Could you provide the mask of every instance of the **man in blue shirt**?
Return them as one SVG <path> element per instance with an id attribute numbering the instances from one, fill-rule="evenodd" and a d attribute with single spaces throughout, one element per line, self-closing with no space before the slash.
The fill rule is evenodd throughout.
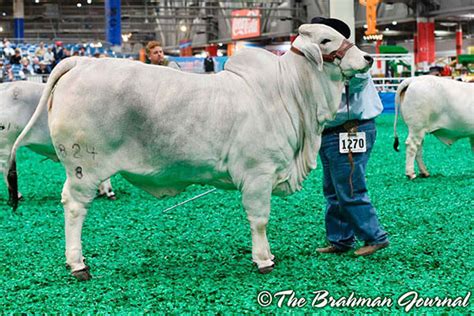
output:
<path id="1" fill-rule="evenodd" d="M 325 218 L 327 239 L 331 245 L 316 250 L 320 253 L 339 253 L 346 252 L 354 248 L 357 239 L 364 242 L 364 246 L 355 251 L 355 255 L 366 256 L 386 247 L 389 243 L 387 234 L 380 225 L 374 207 L 369 199 L 365 177 L 365 169 L 376 138 L 375 118 L 382 112 L 383 107 L 380 100 L 370 75 L 368 73 L 357 75 L 350 79 L 349 110 L 347 108 L 345 95 L 343 95 L 341 104 L 335 119 L 326 125 L 322 135 L 321 147 L 319 152 L 323 167 L 323 192 L 327 201 Z M 318 23 L 327 25 L 334 28 L 347 38 L 350 38 L 350 28 L 340 20 L 317 17 L 312 19 L 311 23 Z"/>

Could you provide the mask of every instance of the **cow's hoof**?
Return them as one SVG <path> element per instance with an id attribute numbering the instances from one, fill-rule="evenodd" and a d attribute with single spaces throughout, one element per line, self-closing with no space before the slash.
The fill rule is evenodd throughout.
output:
<path id="1" fill-rule="evenodd" d="M 271 272 L 272 272 L 272 271 L 274 267 L 274 263 L 273 265 L 265 267 L 259 268 L 258 269 L 259 273 L 263 274 L 267 274 Z"/>
<path id="2" fill-rule="evenodd" d="M 87 265 L 84 269 L 76 271 L 73 271 L 72 274 L 78 281 L 86 281 L 92 279 L 92 276 L 89 271 L 90 269 Z"/>
<path id="3" fill-rule="evenodd" d="M 430 177 L 430 174 L 428 173 L 421 173 L 418 175 L 422 178 L 426 178 Z"/>
<path id="4" fill-rule="evenodd" d="M 413 180 L 417 177 L 416 176 L 415 174 L 410 174 L 412 175 L 406 175 L 409 180 Z"/>

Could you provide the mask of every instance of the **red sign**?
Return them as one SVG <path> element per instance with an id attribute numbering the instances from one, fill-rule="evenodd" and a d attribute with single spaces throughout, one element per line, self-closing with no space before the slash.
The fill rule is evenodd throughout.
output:
<path id="1" fill-rule="evenodd" d="M 233 40 L 260 36 L 260 9 L 251 10 L 245 9 L 240 10 L 232 10 L 231 29 L 231 37 Z"/>

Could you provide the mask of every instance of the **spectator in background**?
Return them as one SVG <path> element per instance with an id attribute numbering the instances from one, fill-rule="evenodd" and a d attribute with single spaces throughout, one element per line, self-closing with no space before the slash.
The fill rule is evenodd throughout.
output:
<path id="1" fill-rule="evenodd" d="M 3 74 L 4 66 L 4 62 L 2 58 L 0 58 L 0 82 L 1 84 L 4 80 L 3 79 L 4 72 Z"/>
<path id="2" fill-rule="evenodd" d="M 55 61 L 54 60 L 54 65 L 58 64 L 64 57 L 64 52 L 63 43 L 60 41 L 56 41 L 52 51 L 53 52 Z"/>
<path id="3" fill-rule="evenodd" d="M 21 61 L 22 58 L 20 49 L 18 47 L 15 51 L 14 55 L 10 57 L 10 64 L 14 65 L 19 65 Z"/>
<path id="4" fill-rule="evenodd" d="M 33 72 L 36 73 L 36 72 L 40 67 L 39 62 L 40 64 L 40 61 L 38 57 L 33 57 L 31 67 L 32 65 Z"/>
<path id="5" fill-rule="evenodd" d="M 180 69 L 179 65 L 175 62 L 171 62 L 166 59 L 160 42 L 156 41 L 151 41 L 147 44 L 146 49 L 146 51 L 147 57 L 150 63 L 151 64 L 156 65 L 167 66 L 176 69 Z"/>
<path id="6" fill-rule="evenodd" d="M 43 61 L 42 60 L 39 64 L 40 68 L 35 72 L 38 74 L 43 75 L 42 78 L 43 83 L 46 83 L 49 73 L 50 75 L 50 70 L 47 64 Z"/>
<path id="7" fill-rule="evenodd" d="M 3 45 L 4 47 L 3 52 L 5 57 L 9 59 L 9 58 L 15 54 L 15 50 L 11 47 L 11 44 L 6 37 L 5 39 L 4 37 L 3 41 Z"/>
<path id="8" fill-rule="evenodd" d="M 11 64 L 7 63 L 4 68 L 3 71 L 3 81 L 6 82 L 10 82 L 14 81 L 14 75 L 12 69 Z"/>
<path id="9" fill-rule="evenodd" d="M 53 65 L 55 61 L 55 57 L 53 51 L 52 52 L 52 47 L 48 47 L 43 57 L 43 61 L 49 66 Z"/>
<path id="10" fill-rule="evenodd" d="M 80 46 L 78 52 L 78 56 L 86 56 L 86 50 L 84 46 Z"/>
<path id="11" fill-rule="evenodd" d="M 35 51 L 35 56 L 40 58 L 44 58 L 43 57 L 46 52 L 46 48 L 45 50 L 44 43 L 42 42 L 40 42 L 39 46 Z"/>
<path id="12" fill-rule="evenodd" d="M 19 76 L 21 80 L 25 80 L 27 79 L 27 75 L 31 75 L 35 73 L 34 72 L 29 60 L 27 57 L 23 57 L 21 61 L 21 68 L 19 72 Z"/>
<path id="13" fill-rule="evenodd" d="M 206 52 L 206 57 L 204 60 L 204 69 L 205 73 L 214 73 L 214 62 L 212 57 L 211 57 L 209 52 Z"/>

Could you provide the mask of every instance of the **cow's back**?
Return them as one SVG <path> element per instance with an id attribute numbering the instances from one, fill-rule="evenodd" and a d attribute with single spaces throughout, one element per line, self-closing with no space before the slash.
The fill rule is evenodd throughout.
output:
<path id="1" fill-rule="evenodd" d="M 81 164 L 98 167 L 97 161 L 107 161 L 109 168 L 108 173 L 121 172 L 131 175 L 151 175 L 164 181 L 202 182 L 216 184 L 210 180 L 230 183 L 229 167 L 234 156 L 244 156 L 248 152 L 257 155 L 254 151 L 266 151 L 259 144 L 263 142 L 269 146 L 279 147 L 269 138 L 272 118 L 263 116 L 255 102 L 255 93 L 242 78 L 228 72 L 211 75 L 200 75 L 185 73 L 164 67 L 147 65 L 132 61 L 117 61 L 109 59 L 83 63 L 66 73 L 58 82 L 53 94 L 49 117 L 52 136 L 56 149 L 64 148 L 68 157 L 61 157 L 73 164 L 74 156 L 81 157 Z M 250 147 L 248 139 L 256 139 L 250 149 L 242 147 Z M 255 122 L 255 116 L 261 121 Z"/>
<path id="2" fill-rule="evenodd" d="M 474 129 L 474 87 L 472 84 L 460 82 L 450 79 L 442 78 L 434 76 L 423 76 L 412 78 L 410 83 L 404 94 L 401 104 L 401 112 L 407 125 L 420 129 L 426 129 L 427 132 L 433 132 L 439 130 L 455 130 L 461 135 L 469 135 Z"/>
<path id="3" fill-rule="evenodd" d="M 25 127 L 31 117 L 37 106 L 43 90 L 45 86 L 44 84 L 25 81 L 19 81 L 17 82 L 0 84 L 0 124 L 1 140 L 0 151 L 9 150 L 18 136 Z M 39 122 L 34 126 L 23 140 L 21 145 L 26 146 L 38 153 L 54 159 L 54 151 L 51 141 L 47 124 L 47 114 L 45 111 L 41 116 Z"/>

